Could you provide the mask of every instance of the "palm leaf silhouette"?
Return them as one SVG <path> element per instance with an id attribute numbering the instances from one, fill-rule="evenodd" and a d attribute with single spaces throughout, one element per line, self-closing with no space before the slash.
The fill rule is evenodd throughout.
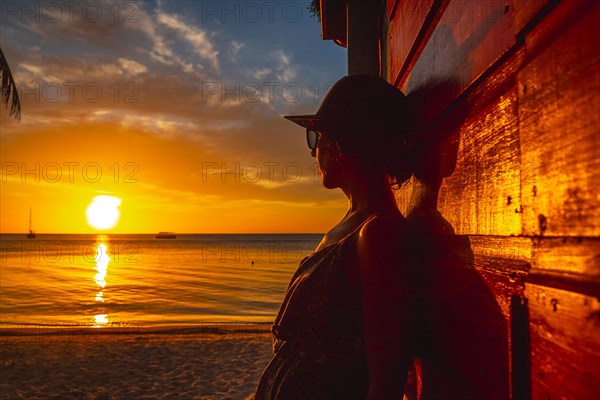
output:
<path id="1" fill-rule="evenodd" d="M 10 110 L 9 115 L 14 117 L 15 119 L 20 120 L 21 110 L 20 101 L 15 81 L 14 80 L 7 61 L 0 47 L 0 94 L 2 98 L 2 104 L 3 102 L 7 108 L 10 101 Z"/>

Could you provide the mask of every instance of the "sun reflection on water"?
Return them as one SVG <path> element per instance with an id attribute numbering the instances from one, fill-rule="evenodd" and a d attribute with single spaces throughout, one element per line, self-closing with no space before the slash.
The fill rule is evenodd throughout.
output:
<path id="1" fill-rule="evenodd" d="M 101 326 L 109 324 L 110 320 L 109 322 L 108 315 L 106 314 L 100 314 L 94 316 L 94 322 L 96 323 L 95 327 L 101 327 Z"/>
<path id="2" fill-rule="evenodd" d="M 104 303 L 104 295 L 103 290 L 106 286 L 106 279 L 110 258 L 108 255 L 108 246 L 104 243 L 99 243 L 96 250 L 97 252 L 95 260 L 96 262 L 94 280 L 99 289 L 95 297 L 95 301 L 98 303 Z M 98 314 L 93 317 L 94 327 L 100 327 L 108 325 L 110 321 L 107 314 Z"/>

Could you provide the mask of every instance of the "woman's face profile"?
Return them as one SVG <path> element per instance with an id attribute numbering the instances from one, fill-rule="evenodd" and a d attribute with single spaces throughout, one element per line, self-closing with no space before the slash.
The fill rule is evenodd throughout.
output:
<path id="1" fill-rule="evenodd" d="M 339 187 L 342 183 L 341 179 L 343 175 L 343 166 L 341 165 L 342 155 L 338 145 L 331 134 L 327 134 L 326 132 L 322 132 L 319 139 L 316 150 L 316 157 L 319 174 L 321 178 L 322 185 L 326 188 L 330 189 Z"/>

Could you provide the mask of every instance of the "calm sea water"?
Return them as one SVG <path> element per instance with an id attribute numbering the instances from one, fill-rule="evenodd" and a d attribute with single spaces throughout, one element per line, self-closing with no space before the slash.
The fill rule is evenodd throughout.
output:
<path id="1" fill-rule="evenodd" d="M 143 326 L 194 324 L 212 322 L 271 322 L 274 318 L 290 279 L 302 258 L 312 253 L 322 236 L 318 234 L 228 234 L 179 234 L 176 239 L 156 239 L 154 235 L 38 235 L 37 239 L 26 239 L 24 235 L 2 234 L 0 238 L 0 323 L 80 324 L 94 326 L 126 325 Z"/>

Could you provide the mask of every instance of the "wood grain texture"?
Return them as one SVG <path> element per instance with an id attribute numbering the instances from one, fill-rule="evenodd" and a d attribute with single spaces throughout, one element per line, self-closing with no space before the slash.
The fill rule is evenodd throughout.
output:
<path id="1" fill-rule="evenodd" d="M 520 180 L 517 175 L 520 168 L 520 153 L 516 117 L 517 113 L 516 90 L 512 90 L 505 95 L 500 97 L 498 103 L 492 106 L 488 113 L 482 113 L 483 118 L 479 118 L 469 128 L 479 133 L 466 131 L 460 133 L 466 135 L 470 134 L 477 137 L 476 145 L 477 151 L 475 155 L 477 201 L 477 234 L 508 235 L 517 235 L 521 233 L 520 192 Z"/>
<path id="2" fill-rule="evenodd" d="M 424 130 L 439 152 L 442 181 L 438 191 L 435 181 L 414 178 L 396 194 L 400 210 L 406 213 L 433 198 L 437 208 L 459 236 L 467 236 L 474 267 L 494 296 L 508 324 L 508 335 L 516 344 L 511 344 L 513 398 L 556 399 L 599 399 L 600 392 L 600 111 L 600 2 L 578 0 L 557 2 L 514 0 L 508 3 L 510 10 L 493 23 L 485 20 L 448 18 L 462 2 L 451 1 L 445 4 L 444 14 L 427 43 L 419 44 L 423 49 L 402 89 L 425 107 L 415 115 L 430 124 Z M 415 31 L 415 26 L 394 27 L 395 31 Z M 463 46 L 469 40 L 477 45 Z"/>
<path id="3" fill-rule="evenodd" d="M 550 0 L 512 0 L 512 4 L 514 17 L 514 33 L 519 34 L 532 20 L 549 1 Z"/>
<path id="4" fill-rule="evenodd" d="M 456 234 L 474 234 L 478 233 L 477 222 L 477 204 L 478 200 L 477 195 L 477 181 L 476 160 L 475 155 L 477 151 L 477 138 L 461 133 L 460 138 L 453 136 L 445 145 L 454 140 L 458 140 L 457 147 L 456 165 L 452 174 L 444 179 L 439 192 L 438 203 L 438 208 L 444 217 L 454 227 Z M 468 123 L 463 129 L 468 130 L 470 125 Z M 453 157 L 450 154 L 446 157 Z"/>
<path id="5" fill-rule="evenodd" d="M 438 94 L 445 100 L 435 103 L 436 109 L 432 114 L 442 111 L 459 94 L 516 42 L 513 26 L 512 10 L 504 1 L 473 2 L 465 0 L 456 0 L 449 2 L 443 10 L 443 14 L 415 63 L 408 77 L 402 84 L 401 89 L 408 94 L 419 89 L 447 82 L 452 84 L 438 87 L 445 89 Z"/>
<path id="6" fill-rule="evenodd" d="M 552 272 L 570 274 L 576 274 L 583 277 L 600 281 L 600 238 L 577 238 L 565 237 L 563 238 L 558 238 L 532 239 L 533 245 L 532 269 L 537 273 Z"/>
<path id="7" fill-rule="evenodd" d="M 397 4 L 399 0 L 386 0 L 385 3 L 385 13 L 387 20 L 393 19 Z"/>
<path id="8" fill-rule="evenodd" d="M 517 235 L 521 233 L 520 194 L 519 172 L 520 168 L 520 161 L 517 125 L 516 91 L 513 89 L 500 97 L 488 107 L 465 121 L 461 127 L 456 165 L 452 174 L 444 179 L 439 193 L 438 206 L 441 213 L 455 228 L 458 234 Z M 448 143 L 457 138 L 451 137 L 445 144 L 449 147 Z"/>
<path id="9" fill-rule="evenodd" d="M 428 13 L 435 0 L 415 1 L 401 0 L 395 4 L 396 8 L 388 24 L 386 45 L 387 43 L 389 55 L 387 66 L 387 80 L 390 82 L 395 82 L 405 62 L 409 61 L 407 57 L 417 38 L 418 33 L 422 28 Z M 388 1 L 389 8 L 392 2 Z M 392 12 L 388 7 L 388 13 Z"/>
<path id="10" fill-rule="evenodd" d="M 477 271 L 483 280 L 494 295 L 499 306 L 507 322 L 510 321 L 511 316 L 510 307 L 510 300 L 512 295 L 523 295 L 523 286 L 515 283 L 515 280 L 506 275 L 490 271 L 484 268 L 485 264 L 480 264 L 481 258 L 475 262 Z M 510 336 L 509 330 L 507 330 L 506 335 Z"/>
<path id="11" fill-rule="evenodd" d="M 532 399 L 587 399 L 594 400 L 600 398 L 600 336 L 598 332 L 600 328 L 600 304 L 598 298 L 532 284 L 526 284 L 525 294 L 528 299 L 530 318 Z"/>
<path id="12" fill-rule="evenodd" d="M 600 117 L 600 41 L 590 39 L 600 37 L 600 2 L 596 4 L 571 24 L 568 29 L 533 60 L 518 74 L 519 100 L 519 125 L 522 167 L 521 177 L 523 212 L 523 233 L 529 235 L 574 236 L 600 236 Z M 542 35 L 533 31 L 533 35 Z"/>

